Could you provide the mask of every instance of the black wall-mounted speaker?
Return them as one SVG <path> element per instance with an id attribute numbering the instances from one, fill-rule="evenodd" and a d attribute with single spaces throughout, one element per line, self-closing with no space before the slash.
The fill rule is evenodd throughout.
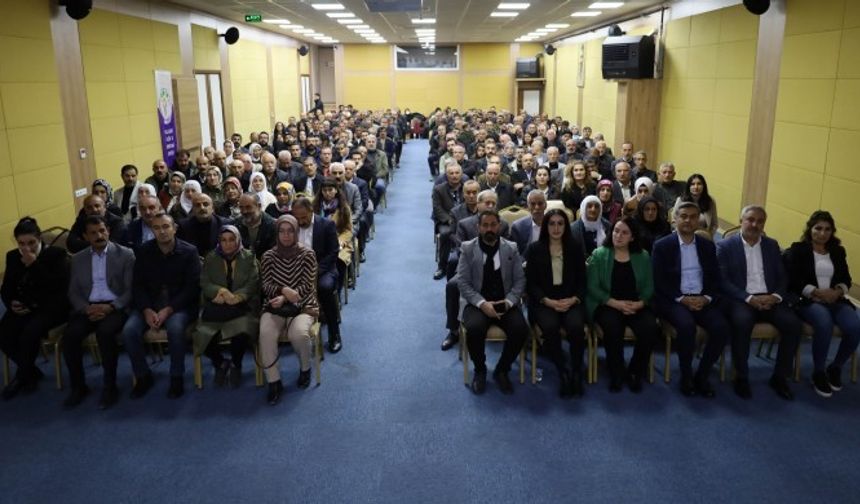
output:
<path id="1" fill-rule="evenodd" d="M 219 34 L 220 37 L 224 37 L 225 41 L 228 45 L 232 45 L 236 43 L 240 37 L 240 33 L 237 27 L 228 28 L 224 34 Z"/>
<path id="2" fill-rule="evenodd" d="M 72 18 L 76 20 L 80 20 L 85 18 L 89 14 L 92 9 L 93 0 L 59 0 L 58 5 L 66 7 L 67 14 Z"/>
<path id="3" fill-rule="evenodd" d="M 743 3 L 747 10 L 756 15 L 762 15 L 769 9 L 770 5 L 770 0 L 743 0 Z"/>
<path id="4" fill-rule="evenodd" d="M 299 47 L 298 52 L 301 56 L 306 56 L 309 52 L 309 50 L 307 46 L 303 45 Z"/>
<path id="5" fill-rule="evenodd" d="M 556 52 L 556 48 L 551 44 L 549 44 L 545 47 L 545 51 L 547 55 L 552 55 Z"/>

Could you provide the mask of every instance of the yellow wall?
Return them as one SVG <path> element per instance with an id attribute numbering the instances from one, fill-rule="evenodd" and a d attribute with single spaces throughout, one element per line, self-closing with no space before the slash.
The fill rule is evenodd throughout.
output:
<path id="1" fill-rule="evenodd" d="M 860 271 L 860 186 L 860 173 L 856 167 L 857 149 L 860 141 L 860 4 L 852 0 L 818 0 L 801 2 L 788 2 L 784 48 L 782 60 L 767 205 L 770 216 L 767 226 L 768 232 L 785 246 L 798 239 L 811 212 L 819 208 L 831 211 L 836 221 L 838 233 L 849 252 L 849 266 L 855 272 Z"/>
<path id="2" fill-rule="evenodd" d="M 510 44 L 464 44 L 460 46 L 460 69 L 456 71 L 394 71 L 393 66 L 392 46 L 386 45 L 372 45 L 347 44 L 343 46 L 344 71 L 342 78 L 344 90 L 344 102 L 361 109 L 374 109 L 396 107 L 403 109 L 407 108 L 427 114 L 436 108 L 449 106 L 462 109 L 495 107 L 499 109 L 510 109 L 513 90 L 511 48 Z"/>
<path id="3" fill-rule="evenodd" d="M 602 74 L 602 46 L 603 38 L 585 42 L 585 75 L 583 91 L 583 103 L 582 126 L 591 126 L 594 133 L 602 133 L 609 146 L 614 145 L 617 86 L 617 82 L 604 80 Z"/>
<path id="4" fill-rule="evenodd" d="M 262 44 L 252 41 L 240 39 L 236 44 L 229 46 L 228 52 L 232 93 L 233 114 L 234 126 L 233 131 L 237 132 L 247 139 L 251 131 L 271 130 L 273 125 L 270 119 L 268 77 L 266 47 Z"/>
<path id="5" fill-rule="evenodd" d="M 0 64 L 0 239 L 4 245 L 3 252 L 14 246 L 12 230 L 19 219 L 27 214 L 35 218 L 43 229 L 59 225 L 68 226 L 74 217 L 73 195 L 68 167 L 63 120 L 50 26 L 50 7 L 48 2 L 34 2 L 30 0 L 4 1 L 4 15 L 0 20 L 0 44 L 6 56 Z M 0 271 L 5 270 L 5 252 L 0 258 Z"/>
<path id="6" fill-rule="evenodd" d="M 193 24 L 191 24 L 194 62 L 194 70 L 221 70 L 221 65 L 217 30 Z"/>
<path id="7" fill-rule="evenodd" d="M 556 60 L 554 91 L 555 89 L 555 110 L 549 112 L 562 117 L 572 123 L 576 122 L 578 106 L 578 96 L 577 79 L 578 61 L 581 44 L 559 46 L 555 55 Z"/>
<path id="8" fill-rule="evenodd" d="M 741 5 L 720 10 L 672 21 L 666 26 L 666 44 L 659 139 L 659 159 L 650 160 L 654 168 L 660 161 L 669 160 L 675 163 L 679 179 L 684 179 L 694 172 L 702 173 L 708 181 L 709 191 L 718 203 L 719 217 L 733 223 L 740 210 L 748 126 L 758 29 L 758 18 L 749 14 Z"/>
<path id="9" fill-rule="evenodd" d="M 120 166 L 131 163 L 137 166 L 142 178 L 151 175 L 151 163 L 162 156 L 161 142 L 158 124 L 154 79 L 154 69 L 167 70 L 175 74 L 181 73 L 178 26 L 101 10 L 95 8 L 88 17 L 78 23 L 93 142 L 93 156 L 98 177 L 107 179 L 116 187 L 120 185 Z"/>
<path id="10" fill-rule="evenodd" d="M 290 116 L 298 117 L 301 111 L 300 104 L 299 73 L 299 59 L 297 51 L 292 47 L 272 47 L 272 66 L 274 86 L 273 92 L 275 115 L 277 121 L 286 122 Z"/>
<path id="11" fill-rule="evenodd" d="M 551 55 L 543 54 L 542 61 L 544 72 L 545 84 L 544 91 L 542 95 L 542 112 L 555 116 L 556 99 L 555 74 L 559 61 L 557 60 L 558 54 Z"/>

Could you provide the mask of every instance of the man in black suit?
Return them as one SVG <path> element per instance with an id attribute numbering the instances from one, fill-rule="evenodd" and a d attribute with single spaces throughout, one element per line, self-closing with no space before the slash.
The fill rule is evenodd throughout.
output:
<path id="1" fill-rule="evenodd" d="M 627 200 L 636 194 L 632 177 L 631 169 L 630 165 L 623 161 L 615 164 L 615 178 L 612 184 L 613 199 L 623 205 Z"/>
<path id="2" fill-rule="evenodd" d="M 365 259 L 364 252 L 368 234 L 373 223 L 374 213 L 373 203 L 370 198 L 370 194 L 367 182 L 359 177 L 355 176 L 356 163 L 350 159 L 343 160 L 344 172 L 344 182 L 353 184 L 358 188 L 362 206 L 361 216 L 359 220 L 359 229 L 358 236 L 360 261 L 364 263 Z"/>
<path id="3" fill-rule="evenodd" d="M 108 211 L 104 201 L 100 196 L 91 194 L 84 199 L 82 212 L 77 217 L 69 232 L 69 236 L 67 241 L 66 246 L 70 253 L 75 253 L 87 248 L 89 244 L 86 238 L 86 221 L 89 216 L 100 216 L 105 220 L 109 233 L 109 240 L 116 243 L 122 243 L 124 236 L 126 227 L 122 218 Z"/>
<path id="4" fill-rule="evenodd" d="M 281 150 L 277 156 L 277 169 L 286 173 L 286 180 L 292 183 L 295 180 L 303 174 L 303 168 L 301 164 L 292 158 L 290 150 Z"/>
<path id="5" fill-rule="evenodd" d="M 334 222 L 326 218 L 314 215 L 311 200 L 305 197 L 300 197 L 293 203 L 292 212 L 299 225 L 298 241 L 315 252 L 318 265 L 318 285 L 317 292 L 321 307 L 325 315 L 325 320 L 328 327 L 328 348 L 331 353 L 337 353 L 342 349 L 342 343 L 338 320 L 337 294 L 338 274 L 336 263 L 337 255 L 340 247 Z"/>
<path id="6" fill-rule="evenodd" d="M 432 191 L 432 218 L 435 224 L 436 231 L 439 236 L 439 255 L 437 268 L 433 278 L 437 280 L 445 276 L 445 268 L 452 245 L 450 239 L 451 235 L 454 231 L 454 220 L 451 212 L 456 205 L 463 201 L 462 188 L 462 170 L 459 164 L 454 160 L 448 160 L 445 166 L 447 181 L 443 183 L 435 185 Z"/>
<path id="7" fill-rule="evenodd" d="M 153 196 L 143 196 L 139 198 L 137 207 L 139 213 L 139 217 L 131 222 L 126 228 L 122 244 L 136 251 L 142 244 L 152 240 L 155 236 L 151 228 L 152 220 L 156 214 L 163 211 L 160 203 L 157 197 Z"/>
<path id="8" fill-rule="evenodd" d="M 515 192 L 512 186 L 500 180 L 501 172 L 500 158 L 495 155 L 488 159 L 485 174 L 485 180 L 481 185 L 482 190 L 491 190 L 497 194 L 497 208 L 501 209 L 513 205 L 515 201 Z"/>
<path id="9" fill-rule="evenodd" d="M 532 190 L 527 196 L 527 204 L 530 215 L 522 217 L 513 223 L 510 230 L 511 240 L 517 244 L 518 251 L 522 257 L 525 257 L 525 251 L 528 245 L 538 239 L 543 218 L 547 205 L 546 194 L 539 190 Z"/>
<path id="10" fill-rule="evenodd" d="M 715 397 L 715 393 L 708 381 L 709 374 L 714 364 L 721 355 L 731 329 L 719 306 L 720 274 L 716 256 L 716 247 L 709 239 L 697 236 L 695 232 L 698 227 L 699 209 L 695 203 L 687 202 L 679 205 L 675 210 L 676 232 L 662 238 L 654 243 L 652 260 L 654 271 L 655 293 L 652 303 L 659 316 L 675 328 L 681 373 L 681 391 L 685 396 L 700 395 L 707 398 Z M 695 349 L 697 325 L 701 326 L 709 333 L 696 376 L 692 373 L 692 361 Z"/>
<path id="11" fill-rule="evenodd" d="M 302 161 L 304 172 L 293 181 L 296 192 L 303 192 L 309 195 L 318 195 L 324 177 L 318 172 L 318 166 L 316 160 L 311 156 L 306 156 Z"/>
<path id="12" fill-rule="evenodd" d="M 184 241 L 194 245 L 197 249 L 200 257 L 205 257 L 210 251 L 214 249 L 222 226 L 233 222 L 229 219 L 215 214 L 212 200 L 208 195 L 200 193 L 193 196 L 192 215 L 180 221 L 178 237 Z"/>
<path id="13" fill-rule="evenodd" d="M 787 304 L 788 282 L 778 242 L 762 234 L 767 217 L 764 208 L 757 206 L 746 206 L 741 213 L 741 233 L 717 243 L 717 255 L 722 275 L 722 287 L 726 297 L 727 312 L 734 328 L 731 345 L 733 366 L 735 370 L 734 391 L 741 398 L 748 399 L 752 396 L 748 376 L 748 362 L 751 333 L 757 321 L 771 323 L 779 330 L 780 338 L 776 365 L 769 384 L 782 399 L 791 400 L 793 396 L 786 379 L 791 371 L 796 350 L 800 339 L 802 322 Z"/>
<path id="14" fill-rule="evenodd" d="M 274 190 L 280 182 L 288 181 L 288 173 L 280 169 L 277 165 L 277 160 L 273 154 L 265 152 L 261 157 L 262 172 L 266 179 L 267 186 L 270 190 Z"/>
<path id="15" fill-rule="evenodd" d="M 74 255 L 71 261 L 71 277 L 68 294 L 72 310 L 63 338 L 63 354 L 69 371 L 71 391 L 63 406 L 70 408 L 81 403 L 89 391 L 85 381 L 82 352 L 82 342 L 94 331 L 102 359 L 104 386 L 99 404 L 99 409 L 107 409 L 119 399 L 116 378 L 118 351 L 117 336 L 124 326 L 132 300 L 132 287 L 135 258 L 133 251 L 110 241 L 106 218 L 96 215 L 86 217 L 84 236 L 90 245 Z"/>
<path id="16" fill-rule="evenodd" d="M 239 200 L 239 206 L 242 217 L 236 225 L 241 235 L 243 246 L 253 252 L 259 261 L 264 253 L 276 245 L 276 229 L 274 219 L 262 210 L 259 195 L 252 193 L 244 193 Z"/>

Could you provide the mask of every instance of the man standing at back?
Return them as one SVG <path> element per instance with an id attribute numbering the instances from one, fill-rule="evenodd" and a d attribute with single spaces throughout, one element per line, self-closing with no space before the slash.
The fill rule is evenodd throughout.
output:
<path id="1" fill-rule="evenodd" d="M 446 182 L 438 184 L 432 189 L 432 215 L 439 241 L 439 253 L 437 269 L 433 277 L 435 281 L 445 276 L 445 267 L 451 248 L 450 238 L 454 230 L 455 221 L 451 213 L 454 207 L 463 201 L 462 186 L 462 169 L 456 161 L 450 160 L 445 164 Z"/>

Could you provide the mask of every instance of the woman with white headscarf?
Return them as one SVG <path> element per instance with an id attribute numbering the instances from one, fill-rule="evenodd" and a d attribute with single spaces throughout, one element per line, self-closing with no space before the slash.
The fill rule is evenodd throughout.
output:
<path id="1" fill-rule="evenodd" d="M 133 221 L 138 217 L 137 205 L 138 201 L 141 196 L 147 196 L 158 197 L 155 187 L 151 184 L 143 183 L 144 184 L 139 184 L 133 193 L 130 202 L 130 213 Z"/>
<path id="2" fill-rule="evenodd" d="M 602 217 L 602 204 L 600 200 L 597 196 L 590 195 L 582 199 L 579 211 L 579 217 L 574 223 L 571 228 L 574 240 L 582 247 L 584 257 L 588 258 L 595 248 L 602 245 L 610 226 L 610 222 L 606 219 Z"/>
<path id="3" fill-rule="evenodd" d="M 173 205 L 168 212 L 174 220 L 176 222 L 191 215 L 191 211 L 193 206 L 193 196 L 202 192 L 202 190 L 199 182 L 195 180 L 188 180 L 183 185 L 181 195 L 180 195 L 178 204 Z"/>
<path id="4" fill-rule="evenodd" d="M 271 204 L 276 203 L 277 199 L 272 193 L 268 191 L 265 175 L 261 172 L 254 172 L 250 178 L 250 192 L 258 194 L 261 204 L 261 208 L 265 209 Z"/>
<path id="5" fill-rule="evenodd" d="M 650 178 L 642 176 L 636 179 L 634 186 L 634 193 L 624 204 L 622 211 L 622 215 L 625 217 L 633 217 L 636 213 L 641 200 L 652 195 L 653 193 L 654 183 Z"/>

